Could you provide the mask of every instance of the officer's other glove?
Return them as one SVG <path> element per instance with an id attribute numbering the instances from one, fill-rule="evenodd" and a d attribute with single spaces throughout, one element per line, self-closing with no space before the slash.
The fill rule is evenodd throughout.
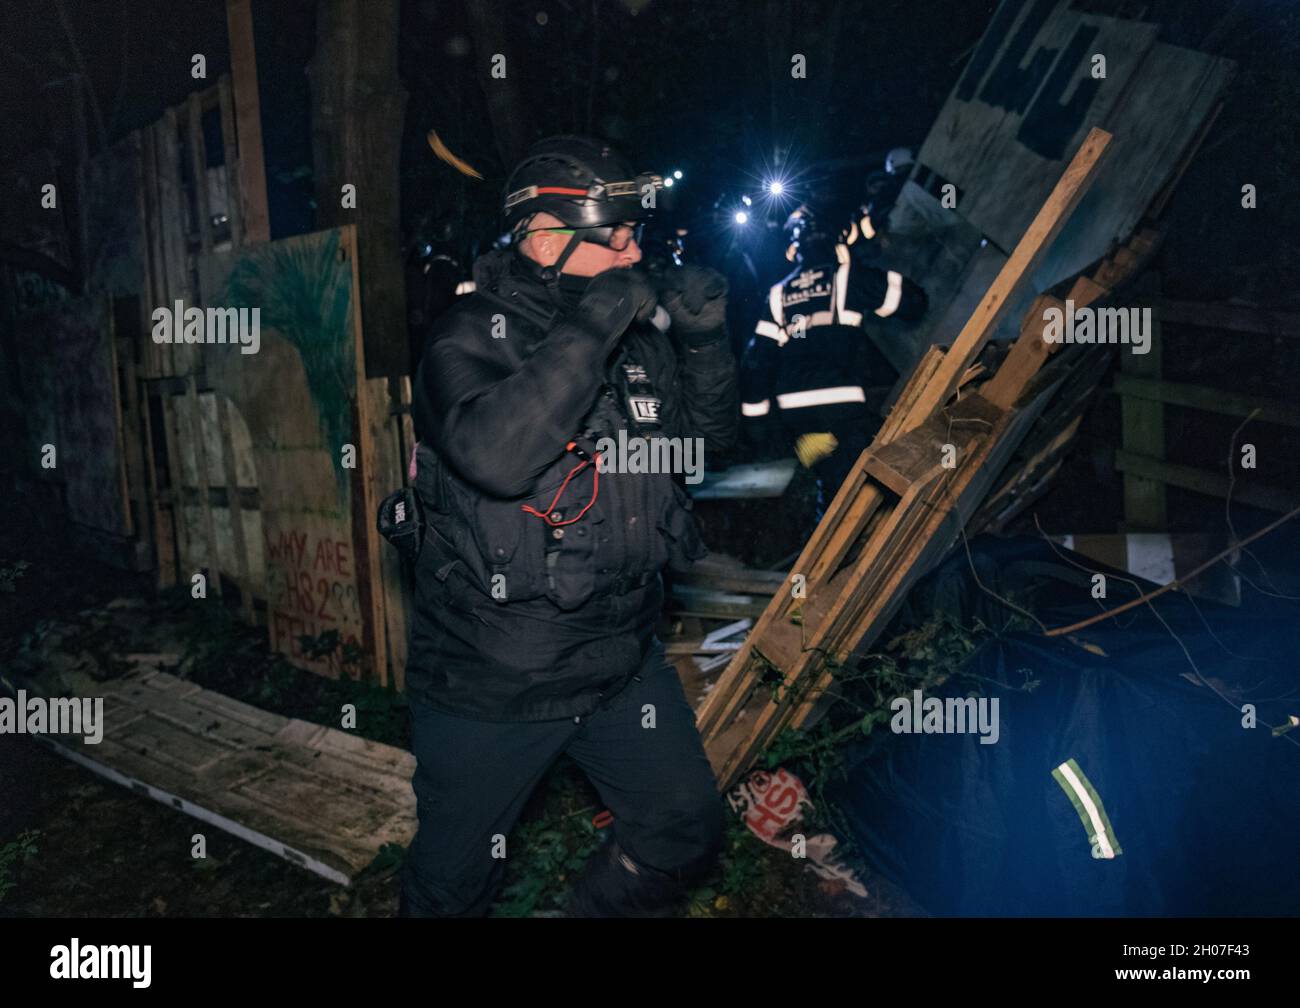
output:
<path id="1" fill-rule="evenodd" d="M 803 434 L 797 440 L 795 446 L 796 455 L 803 466 L 810 469 L 821 460 L 830 456 L 838 446 L 838 441 L 832 433 L 825 432 Z"/>
<path id="2" fill-rule="evenodd" d="M 660 301 L 669 314 L 675 329 L 680 335 L 687 337 L 712 333 L 722 328 L 725 322 L 728 282 L 722 274 L 710 268 L 690 265 L 666 269 L 659 274 Z"/>
<path id="3" fill-rule="evenodd" d="M 613 349 L 632 321 L 645 322 L 653 315 L 657 301 L 656 291 L 644 272 L 630 268 L 616 268 L 604 271 L 591 280 L 583 294 L 575 313 L 584 323 L 605 339 L 604 348 L 606 353 Z"/>

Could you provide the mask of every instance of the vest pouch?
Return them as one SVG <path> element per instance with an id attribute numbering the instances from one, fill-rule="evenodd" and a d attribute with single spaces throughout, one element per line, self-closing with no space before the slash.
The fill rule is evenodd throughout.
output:
<path id="1" fill-rule="evenodd" d="M 562 610 L 571 611 L 583 606 L 592 596 L 595 590 L 597 577 L 596 559 L 599 537 L 604 534 L 600 531 L 600 522 L 593 508 L 579 521 L 567 526 L 551 527 L 534 518 L 543 527 L 546 543 L 543 551 L 546 581 L 545 595 Z"/>
<path id="2" fill-rule="evenodd" d="M 426 527 L 426 548 L 420 557 L 415 584 L 417 607 L 455 612 L 461 615 L 473 617 L 487 625 L 487 621 L 477 610 L 482 596 L 475 583 L 476 579 L 463 560 L 458 557 L 451 543 L 437 527 L 430 523 Z"/>
<path id="3" fill-rule="evenodd" d="M 601 507 L 606 484 L 603 479 L 597 501 L 577 520 L 565 525 L 560 523 L 576 518 L 590 502 L 594 475 L 590 466 L 572 480 L 559 501 L 555 501 L 556 494 L 577 461 L 570 455 L 561 459 L 555 470 L 549 471 L 527 504 L 540 511 L 555 502 L 551 517 L 556 524 L 549 524 L 537 515 L 521 512 L 529 538 L 527 548 L 529 559 L 536 556 L 541 564 L 538 590 L 563 611 L 573 611 L 587 603 L 595 592 L 597 581 L 598 557 L 605 552 L 599 541 L 609 535 Z"/>
<path id="4" fill-rule="evenodd" d="M 482 589 L 498 602 L 529 596 L 531 584 L 536 580 L 536 572 L 530 572 L 526 556 L 520 553 L 520 545 L 525 536 L 525 522 L 531 519 L 521 510 L 521 501 L 479 497 L 474 503 L 474 535 L 481 556 L 486 566 L 486 580 Z"/>
<path id="5" fill-rule="evenodd" d="M 410 479 L 425 506 L 432 511 L 446 515 L 450 510 L 449 492 L 446 474 L 439 458 L 435 452 L 421 442 L 417 444 Z"/>

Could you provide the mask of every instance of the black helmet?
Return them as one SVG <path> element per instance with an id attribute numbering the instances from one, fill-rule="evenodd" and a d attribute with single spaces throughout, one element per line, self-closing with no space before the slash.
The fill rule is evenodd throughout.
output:
<path id="1" fill-rule="evenodd" d="M 651 213 L 641 202 L 647 186 L 657 189 L 663 188 L 662 176 L 646 173 L 634 174 L 627 161 L 606 142 L 595 138 L 579 136 L 555 136 L 535 143 L 510 174 L 503 196 L 503 212 L 506 229 L 512 229 L 522 220 L 540 211 L 550 214 L 573 228 L 596 228 L 611 227 L 623 221 L 643 219 Z"/>
<path id="2" fill-rule="evenodd" d="M 796 243 L 819 230 L 818 225 L 817 214 L 809 203 L 803 203 L 790 213 L 783 225 L 783 229 L 790 241 Z"/>
<path id="3" fill-rule="evenodd" d="M 833 247 L 838 239 L 826 226 L 826 215 L 822 210 L 804 202 L 787 217 L 783 227 L 789 243 L 786 252 L 786 257 L 790 262 L 834 257 Z"/>

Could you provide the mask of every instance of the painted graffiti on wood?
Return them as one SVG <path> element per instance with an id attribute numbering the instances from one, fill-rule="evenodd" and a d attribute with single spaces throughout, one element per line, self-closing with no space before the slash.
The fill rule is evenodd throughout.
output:
<path id="1" fill-rule="evenodd" d="M 264 542 L 269 600 L 269 625 L 273 647 L 313 670 L 336 678 L 341 670 L 339 655 L 314 659 L 301 640 L 303 636 L 318 638 L 333 630 L 338 636 L 341 650 L 349 645 L 360 648 L 363 637 L 362 613 L 358 593 L 352 543 L 349 539 L 336 538 L 336 522 L 319 522 L 315 526 L 292 524 L 266 529 Z"/>

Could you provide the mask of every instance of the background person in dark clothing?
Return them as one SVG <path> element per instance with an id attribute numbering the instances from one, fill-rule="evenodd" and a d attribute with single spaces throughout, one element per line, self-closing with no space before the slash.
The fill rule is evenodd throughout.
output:
<path id="1" fill-rule="evenodd" d="M 735 367 L 724 329 L 726 281 L 710 271 L 686 267 L 666 271 L 656 287 L 639 268 L 639 223 L 653 204 L 657 176 L 636 175 L 600 140 L 561 136 L 537 143 L 511 175 L 505 195 L 506 224 L 516 240 L 475 263 L 476 292 L 459 300 L 433 327 L 418 374 L 412 407 L 418 438 L 416 488 L 427 525 L 416 565 L 416 601 L 407 680 L 412 709 L 419 826 L 408 855 L 399 914 L 462 917 L 485 913 L 500 882 L 506 838 L 529 794 L 563 751 L 585 770 L 613 815 L 614 839 L 592 857 L 574 888 L 571 913 L 587 915 L 666 914 L 721 849 L 722 809 L 715 779 L 695 729 L 694 715 L 653 631 L 663 601 L 662 568 L 682 569 L 704 554 L 685 493 L 668 473 L 630 473 L 598 452 L 605 437 L 702 438 L 705 452 L 725 451 L 735 439 L 739 415 Z"/>
<path id="2" fill-rule="evenodd" d="M 819 486 L 818 518 L 825 510 L 881 423 L 880 408 L 899 374 L 863 331 L 870 318 L 915 320 L 925 312 L 927 300 L 921 288 L 897 272 L 872 267 L 853 254 L 858 237 L 856 221 L 837 234 L 840 216 L 801 205 L 785 223 L 791 242 L 787 256 L 797 263 L 796 269 L 770 288 L 768 302 L 741 360 L 742 409 L 752 442 L 772 437 L 776 422 L 803 465 L 814 470 Z"/>

